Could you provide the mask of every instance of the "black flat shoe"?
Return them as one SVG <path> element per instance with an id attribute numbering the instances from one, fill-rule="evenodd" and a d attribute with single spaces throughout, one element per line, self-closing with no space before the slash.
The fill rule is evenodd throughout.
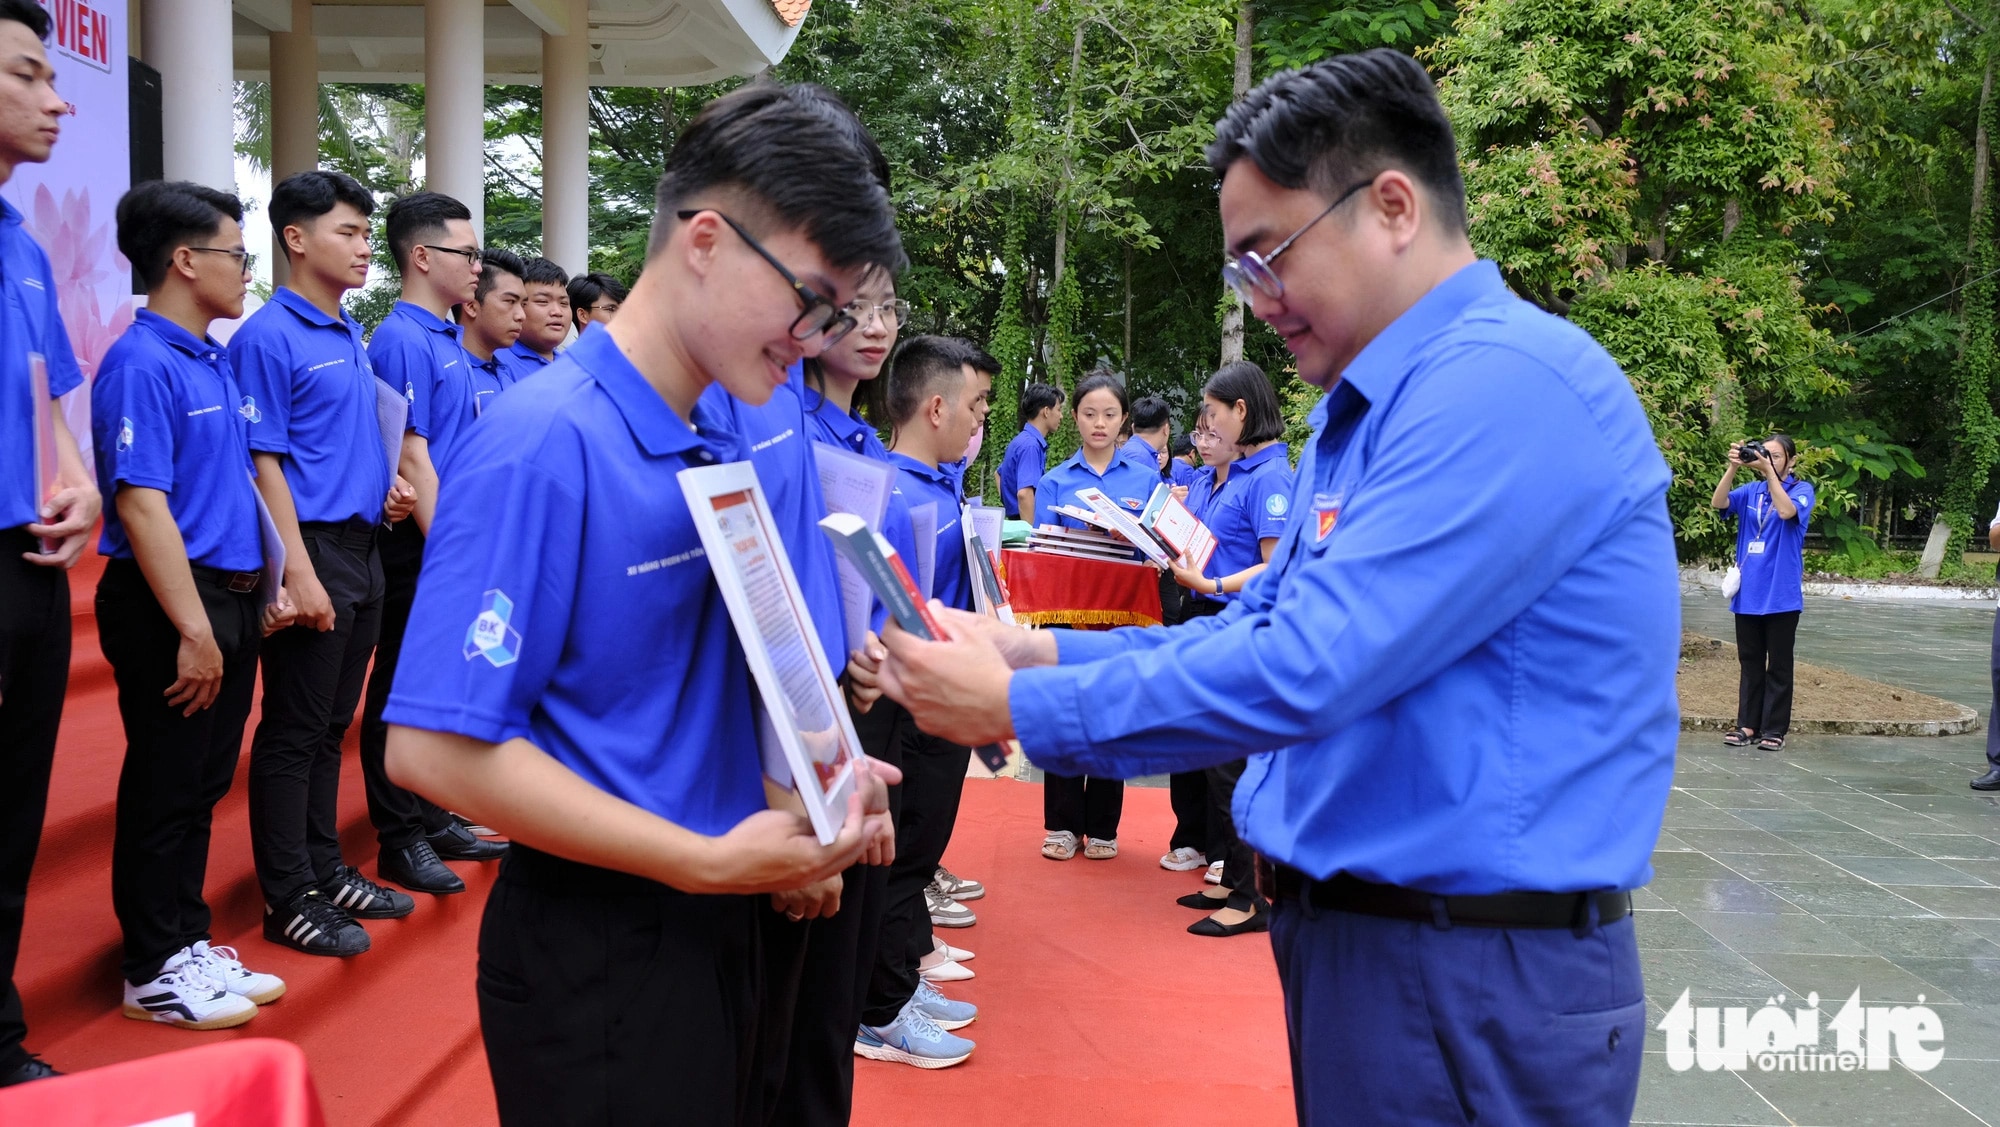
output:
<path id="1" fill-rule="evenodd" d="M 1970 789 L 1982 791 L 1991 791 L 2000 790 L 2000 767 L 1993 767 L 1980 777 L 1969 782 Z"/>
<path id="2" fill-rule="evenodd" d="M 487 861 L 496 860 L 505 855 L 508 849 L 507 843 L 486 840 L 474 835 L 470 829 L 454 823 L 437 833 L 428 835 L 426 839 L 440 858 L 450 860 Z"/>
<path id="3" fill-rule="evenodd" d="M 1191 934 L 1212 937 L 1227 937 L 1247 933 L 1269 931 L 1269 917 L 1267 912 L 1259 911 L 1246 920 L 1234 925 L 1225 925 L 1218 922 L 1211 917 L 1197 921 L 1186 929 Z"/>
<path id="4" fill-rule="evenodd" d="M 1210 912 L 1217 910 L 1227 904 L 1227 897 L 1210 897 L 1199 891 L 1176 898 L 1176 903 L 1183 907 Z"/>
<path id="5" fill-rule="evenodd" d="M 0 1089 L 33 1081 L 58 1077 L 65 1075 L 37 1057 L 30 1056 L 28 1060 L 12 1070 L 0 1075 Z"/>
<path id="6" fill-rule="evenodd" d="M 378 872 L 383 879 L 412 890 L 440 894 L 451 894 L 465 891 L 466 886 L 460 878 L 442 863 L 434 849 L 426 839 L 406 848 L 381 850 L 378 862 Z"/>

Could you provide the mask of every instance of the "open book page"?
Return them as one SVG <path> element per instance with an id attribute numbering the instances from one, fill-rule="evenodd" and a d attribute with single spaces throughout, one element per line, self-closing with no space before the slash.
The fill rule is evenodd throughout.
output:
<path id="1" fill-rule="evenodd" d="M 1150 560 L 1161 567 L 1170 567 L 1174 559 L 1153 535 L 1136 521 L 1133 516 L 1100 490 L 1095 488 L 1085 488 L 1078 491 L 1077 497 L 1086 503 L 1101 518 L 1102 522 L 1134 545 Z"/>
<path id="2" fill-rule="evenodd" d="M 915 574 L 920 592 L 926 601 L 932 596 L 936 546 L 940 516 L 937 503 L 933 502 L 911 508 L 910 513 L 917 556 Z"/>
<path id="3" fill-rule="evenodd" d="M 1151 515 L 1151 520 L 1148 526 L 1180 554 L 1182 565 L 1197 571 L 1204 569 L 1215 549 L 1216 543 L 1213 532 L 1181 502 L 1169 495 Z"/>
<path id="4" fill-rule="evenodd" d="M 822 443 L 813 444 L 819 480 L 829 512 L 850 514 L 860 518 L 868 528 L 879 532 L 886 515 L 896 473 L 894 466 Z M 845 554 L 837 558 L 845 630 L 849 645 L 858 647 L 869 629 L 873 598 L 868 582 Z"/>

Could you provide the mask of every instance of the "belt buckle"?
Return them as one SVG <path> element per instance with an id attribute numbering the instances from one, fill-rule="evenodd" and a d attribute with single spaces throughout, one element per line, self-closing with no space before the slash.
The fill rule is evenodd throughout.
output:
<path id="1" fill-rule="evenodd" d="M 256 590 L 260 577 L 260 573 L 250 572 L 236 572 L 231 575 L 228 582 L 228 590 L 233 593 L 246 593 Z"/>

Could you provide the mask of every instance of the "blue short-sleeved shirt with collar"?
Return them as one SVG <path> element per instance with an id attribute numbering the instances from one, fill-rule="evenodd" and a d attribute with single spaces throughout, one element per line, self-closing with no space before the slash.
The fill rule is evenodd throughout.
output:
<path id="1" fill-rule="evenodd" d="M 518 339 L 514 344 L 496 354 L 495 358 L 499 363 L 502 370 L 504 386 L 509 386 L 540 371 L 554 361 L 543 356 Z"/>
<path id="2" fill-rule="evenodd" d="M 1120 447 L 1119 456 L 1151 472 L 1155 478 L 1160 478 L 1159 452 L 1143 437 L 1135 434 Z"/>
<path id="3" fill-rule="evenodd" d="M 1216 488 L 1212 473 L 1200 520 L 1209 527 L 1218 542 L 1202 574 L 1212 579 L 1233 575 L 1262 561 L 1261 540 L 1281 538 L 1287 523 L 1294 482 L 1285 445 L 1280 442 L 1230 463 L 1228 478 Z M 1238 597 L 1236 591 L 1222 594 L 1196 590 L 1194 596 L 1224 603 Z"/>
<path id="4" fill-rule="evenodd" d="M 933 562 L 931 595 L 949 608 L 973 610 L 973 598 L 962 527 L 962 494 L 956 479 L 941 468 L 934 468 L 904 454 L 891 451 L 888 459 L 899 469 L 896 489 L 911 510 L 934 502 L 937 507 L 937 526 Z"/>
<path id="5" fill-rule="evenodd" d="M 831 670 L 837 675 L 845 668 L 848 651 L 860 647 L 862 639 L 846 640 L 835 550 L 817 522 L 828 514 L 812 449 L 811 427 L 797 398 L 781 386 L 763 406 L 753 406 L 733 397 L 718 383 L 704 390 L 699 402 L 705 411 L 731 429 L 755 469 L 783 545 Z"/>
<path id="6" fill-rule="evenodd" d="M 1178 458 L 1169 459 L 1168 473 L 1168 480 L 1171 485 L 1184 487 L 1191 485 L 1198 471 L 1196 467 L 1192 466 Z"/>
<path id="7" fill-rule="evenodd" d="M 1095 487 L 1134 515 L 1140 512 L 1161 480 L 1156 468 L 1149 469 L 1125 458 L 1114 456 L 1104 473 L 1100 474 L 1086 462 L 1084 451 L 1080 450 L 1041 478 L 1036 486 L 1034 524 L 1057 524 L 1067 528 L 1088 528 L 1079 520 L 1050 511 L 1057 505 L 1067 505 L 1088 510 L 1089 506 L 1077 497 L 1079 490 Z"/>
<path id="8" fill-rule="evenodd" d="M 241 396 L 220 343 L 197 337 L 150 310 L 141 309 L 132 326 L 107 352 L 92 385 L 92 425 L 98 482 L 106 497 L 114 497 L 120 484 L 164 491 L 190 562 L 224 570 L 253 571 L 263 567 L 261 538 Z M 99 551 L 108 558 L 131 558 L 133 553 L 114 500 L 106 502 Z"/>
<path id="9" fill-rule="evenodd" d="M 789 380 L 781 392 L 795 397 L 802 406 L 809 433 L 813 441 L 886 463 L 891 459 L 874 426 L 855 412 L 843 413 L 805 381 L 801 365 L 795 364 L 789 372 Z M 910 567 L 914 567 L 915 553 L 914 531 L 909 516 L 907 501 L 901 493 L 892 491 L 880 532 Z M 886 618 L 886 612 L 878 600 L 871 620 L 878 633 Z"/>
<path id="10" fill-rule="evenodd" d="M 1019 508 L 1019 490 L 1034 488 L 1046 472 L 1047 437 L 1033 424 L 1024 424 L 1020 432 L 1009 443 L 1003 455 L 999 471 L 1003 506 L 1007 519 L 1025 519 Z"/>
<path id="11" fill-rule="evenodd" d="M 8 201 L 0 200 L 0 529 L 40 522 L 40 498 L 34 497 L 35 463 L 34 419 L 29 395 L 31 353 L 42 355 L 52 400 L 82 386 L 82 375 L 58 308 L 58 295 L 48 254 L 25 230 L 21 213 Z"/>
<path id="12" fill-rule="evenodd" d="M 609 333 L 588 334 L 545 373 L 502 396 L 463 440 L 441 495 L 385 721 L 495 743 L 523 737 L 595 786 L 697 833 L 720 834 L 767 805 L 746 661 L 678 482 L 679 471 L 747 457 L 725 422 L 699 407 L 684 422 L 621 353 Z"/>
<path id="13" fill-rule="evenodd" d="M 1766 482 L 1759 481 L 1737 487 L 1730 492 L 1728 512 L 1737 520 L 1736 560 L 1742 582 L 1730 605 L 1733 613 L 1751 615 L 1784 613 L 1803 610 L 1802 571 L 1803 542 L 1817 495 L 1811 485 L 1788 474 L 1782 483 L 1797 511 L 1792 519 L 1778 517 Z"/>
<path id="14" fill-rule="evenodd" d="M 471 354 L 463 347 L 462 328 L 413 303 L 399 300 L 368 341 L 369 355 L 379 379 L 403 392 L 410 405 L 407 429 L 425 439 L 433 468 L 441 474 L 454 448 L 478 416 Z"/>
<path id="15" fill-rule="evenodd" d="M 289 288 L 279 287 L 271 300 L 248 318 L 228 342 L 229 363 L 242 393 L 250 450 L 278 455 L 301 522 L 339 522 L 354 518 L 378 520 L 392 482 L 377 413 L 376 377 L 358 323 L 344 310 L 331 316 Z"/>
<path id="16" fill-rule="evenodd" d="M 481 416 L 491 405 L 495 397 L 512 385 L 514 381 L 503 353 L 496 353 L 491 360 L 482 361 L 468 349 L 465 354 L 465 362 L 468 366 L 468 376 L 473 394 L 473 415 L 475 419 Z"/>

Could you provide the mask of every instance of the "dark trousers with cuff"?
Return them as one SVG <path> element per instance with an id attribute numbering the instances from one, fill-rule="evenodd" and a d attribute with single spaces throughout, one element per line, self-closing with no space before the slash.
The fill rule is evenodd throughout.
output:
<path id="1" fill-rule="evenodd" d="M 1284 993 L 1298 1123 L 1305 1127 L 1493 1124 L 1503 1127 L 1607 1127 L 1629 1123 L 1634 1110 L 1647 1020 L 1632 916 L 1586 930 L 1449 926 L 1326 910 L 1286 898 L 1273 904 L 1271 939 Z"/>
<path id="2" fill-rule="evenodd" d="M 23 1044 L 27 1030 L 21 998 L 12 981 L 18 954 L 28 886 L 42 831 L 52 763 L 69 674 L 71 634 L 68 575 L 63 569 L 30 564 L 21 554 L 39 551 L 38 539 L 19 527 L 0 531 L 0 1073 L 11 1072 L 29 1059 Z"/>
<path id="3" fill-rule="evenodd" d="M 1760 738 L 1786 736 L 1791 718 L 1794 681 L 1794 647 L 1800 611 L 1761 615 L 1735 614 L 1736 636 L 1741 674 L 1737 726 L 1755 731 Z"/>
<path id="4" fill-rule="evenodd" d="M 142 984 L 156 977 L 165 961 L 183 948 L 210 938 L 211 912 L 203 896 L 213 810 L 231 786 L 255 689 L 261 620 L 257 592 L 233 592 L 214 580 L 196 576 L 194 581 L 223 661 L 223 679 L 213 704 L 188 716 L 183 705 L 168 705 L 165 693 L 177 679 L 181 636 L 133 559 L 108 560 L 95 600 L 100 647 L 113 669 L 127 747 L 118 783 L 112 862 L 112 903 L 123 933 L 122 972 L 130 983 Z"/>
<path id="5" fill-rule="evenodd" d="M 884 916 L 861 1024 L 878 1027 L 891 1024 L 917 989 L 919 960 L 933 948 L 933 934 L 925 893 L 946 851 L 955 824 L 971 749 L 919 730 L 906 716 L 903 722 L 903 781 L 897 815 L 897 854 L 886 881 Z M 891 702 L 885 698 L 874 707 L 878 709 Z"/>
<path id="6" fill-rule="evenodd" d="M 422 565 L 424 538 L 414 519 L 406 519 L 389 528 L 376 530 L 384 580 L 384 592 L 374 662 L 367 681 L 360 730 L 360 752 L 369 811 L 380 845 L 386 849 L 406 848 L 451 826 L 451 816 L 431 801 L 392 782 L 385 765 L 388 725 L 381 719 L 392 687 Z"/>
<path id="7" fill-rule="evenodd" d="M 767 1033 L 761 1065 L 765 1123 L 778 1127 L 845 1127 L 851 1116 L 854 1069 L 853 1045 L 876 959 L 886 904 L 889 867 L 856 864 L 844 873 L 841 907 L 834 917 L 795 923 L 767 907 L 762 916 L 766 974 L 763 1026 Z M 850 713 L 864 753 L 901 766 L 900 741 L 907 714 L 885 697 L 867 713 Z M 892 814 L 901 795 L 892 794 Z"/>
<path id="8" fill-rule="evenodd" d="M 1170 839 L 1169 849 L 1192 848 L 1202 852 L 1210 862 L 1222 859 L 1226 848 L 1227 826 L 1214 822 L 1208 770 L 1171 773 L 1169 780 L 1170 804 L 1176 818 L 1176 825 Z M 1167 575 L 1167 580 L 1177 594 L 1173 608 L 1167 611 L 1169 625 L 1174 625 L 1219 613 L 1226 604 L 1198 597 L 1182 588 Z M 1223 799 L 1222 808 L 1227 812 L 1229 800 Z"/>
<path id="9" fill-rule="evenodd" d="M 272 634 L 261 647 L 264 690 L 260 721 L 252 741 L 249 791 L 253 856 L 266 903 L 277 906 L 332 877 L 340 864 L 337 809 L 342 740 L 359 704 L 379 628 L 384 582 L 372 522 L 357 520 L 341 525 L 301 524 L 309 559 L 335 610 L 336 628 L 326 633 L 300 624 Z"/>
<path id="10" fill-rule="evenodd" d="M 1991 766 L 2000 770 L 2000 613 L 1996 613 L 1992 639 L 1991 660 L 1991 671 L 1994 707 L 1989 717 L 1986 754 Z"/>
<path id="11" fill-rule="evenodd" d="M 1226 906 L 1240 910 L 1262 909 L 1266 903 L 1255 885 L 1255 852 L 1239 835 L 1233 819 L 1232 804 L 1237 785 L 1247 765 L 1247 760 L 1238 760 L 1205 770 L 1211 802 L 1211 824 L 1216 828 L 1217 850 L 1210 859 L 1224 861 L 1221 885 L 1231 891 Z"/>
<path id="12" fill-rule="evenodd" d="M 764 979 L 758 912 L 770 913 L 767 896 L 693 895 L 642 878 L 561 859 L 515 843 L 504 858 L 481 922 L 476 989 L 482 1033 L 501 1123 L 506 1126 L 686 1124 L 690 1127 L 735 1127 L 761 1123 L 758 1038 Z"/>
<path id="13" fill-rule="evenodd" d="M 1100 777 L 1071 777 L 1046 774 L 1044 781 L 1044 828 L 1051 832 L 1067 830 L 1082 838 L 1101 841 L 1115 841 L 1121 819 L 1125 781 Z"/>

